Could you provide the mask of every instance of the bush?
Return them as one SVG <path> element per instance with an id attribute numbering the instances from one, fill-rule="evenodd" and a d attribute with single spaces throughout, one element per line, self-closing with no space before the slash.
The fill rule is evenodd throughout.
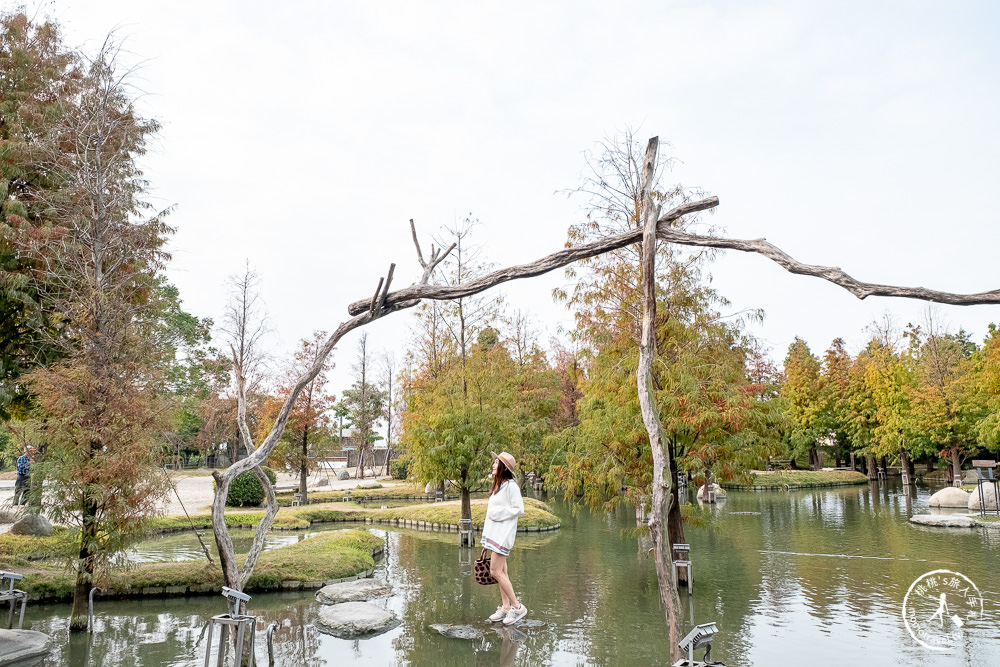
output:
<path id="1" fill-rule="evenodd" d="M 392 478 L 396 480 L 404 480 L 408 478 L 409 468 L 409 461 L 398 459 L 390 462 L 390 473 Z"/>
<path id="2" fill-rule="evenodd" d="M 261 485 L 255 476 L 253 471 L 248 471 L 236 477 L 230 485 L 225 505 L 232 507 L 251 506 L 259 506 L 265 501 L 265 493 Z M 276 474 L 268 467 L 262 467 L 265 473 L 273 485 L 276 480 Z"/>

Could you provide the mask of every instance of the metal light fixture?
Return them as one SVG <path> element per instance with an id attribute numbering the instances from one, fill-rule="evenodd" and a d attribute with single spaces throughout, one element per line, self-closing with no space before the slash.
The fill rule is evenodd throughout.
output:
<path id="1" fill-rule="evenodd" d="M 723 663 L 712 662 L 710 658 L 711 643 L 718 632 L 717 624 L 712 622 L 698 625 L 689 632 L 679 643 L 680 649 L 688 654 L 688 658 L 675 662 L 673 667 L 718 666 L 724 667 Z M 703 661 L 697 663 L 694 659 L 694 651 L 702 648 L 706 649 Z"/>

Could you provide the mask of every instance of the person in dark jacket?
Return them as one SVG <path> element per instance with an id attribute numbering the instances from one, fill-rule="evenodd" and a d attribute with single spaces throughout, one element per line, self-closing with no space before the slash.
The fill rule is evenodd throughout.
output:
<path id="1" fill-rule="evenodd" d="M 14 490 L 13 501 L 13 505 L 26 505 L 27 501 L 28 491 L 30 487 L 30 467 L 31 459 L 34 455 L 35 447 L 28 445 L 25 450 L 25 453 L 16 460 L 15 468 L 17 473 Z"/>

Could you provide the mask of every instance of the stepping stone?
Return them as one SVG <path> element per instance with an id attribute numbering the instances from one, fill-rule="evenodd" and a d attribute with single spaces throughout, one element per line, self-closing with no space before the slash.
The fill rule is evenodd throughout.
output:
<path id="1" fill-rule="evenodd" d="M 49 649 L 50 637 L 44 633 L 28 630 L 14 630 L 0 629 L 0 666 L 17 664 L 22 665 L 37 664 L 31 658 L 40 658 L 48 653 Z"/>
<path id="2" fill-rule="evenodd" d="M 367 602 L 347 602 L 345 603 L 321 606 L 314 624 L 319 631 L 340 638 L 359 638 L 379 635 L 398 626 L 400 621 L 394 613 Z"/>
<path id="3" fill-rule="evenodd" d="M 473 640 L 478 639 L 483 637 L 483 632 L 477 628 L 469 625 L 433 624 L 428 626 L 446 637 L 456 639 Z"/>
<path id="4" fill-rule="evenodd" d="M 324 605 L 337 604 L 346 602 L 363 601 L 384 596 L 391 593 L 392 587 L 384 581 L 366 578 L 332 584 L 321 588 L 316 595 L 317 601 Z"/>
<path id="5" fill-rule="evenodd" d="M 969 516 L 959 514 L 949 515 L 946 514 L 936 515 L 925 514 L 927 515 L 915 515 L 910 518 L 910 522 L 921 525 L 943 527 L 960 527 L 973 528 L 979 525 Z"/>

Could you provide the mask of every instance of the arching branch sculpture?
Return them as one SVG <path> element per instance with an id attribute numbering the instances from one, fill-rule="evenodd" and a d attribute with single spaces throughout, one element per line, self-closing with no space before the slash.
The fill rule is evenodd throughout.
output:
<path id="1" fill-rule="evenodd" d="M 242 590 L 251 576 L 277 508 L 272 487 L 268 493 L 268 509 L 256 532 L 251 551 L 242 568 L 238 568 L 231 539 L 224 520 L 225 501 L 230 483 L 237 475 L 250 470 L 263 477 L 259 467 L 264 464 L 283 434 L 293 406 L 302 390 L 315 378 L 332 349 L 346 334 L 385 316 L 417 305 L 421 299 L 448 300 L 474 295 L 513 280 L 538 276 L 574 262 L 642 242 L 644 231 L 643 227 L 593 242 L 561 250 L 530 263 L 501 269 L 469 282 L 458 285 L 430 285 L 429 281 L 435 268 L 453 249 L 432 249 L 429 261 L 425 261 L 411 220 L 411 229 L 418 260 L 423 270 L 419 283 L 393 292 L 389 291 L 395 267 L 391 265 L 386 277 L 380 281 L 372 297 L 352 303 L 348 308 L 351 319 L 340 324 L 323 345 L 314 365 L 298 379 L 280 410 L 271 431 L 247 458 L 237 461 L 223 471 L 213 472 L 217 487 L 212 506 L 212 521 L 227 586 Z M 968 294 L 949 293 L 918 287 L 903 287 L 861 282 L 837 268 L 809 265 L 798 261 L 764 239 L 742 240 L 692 234 L 675 229 L 673 223 L 686 215 L 711 209 L 719 204 L 718 198 L 710 197 L 676 207 L 656 218 L 655 235 L 659 240 L 682 245 L 728 249 L 761 254 L 793 273 L 821 278 L 842 287 L 861 299 L 871 296 L 903 297 L 956 305 L 1000 304 L 1000 290 Z M 246 408 L 241 369 L 237 368 L 240 430 L 250 444 L 245 419 Z M 650 221 L 644 225 L 647 235 L 653 225 Z"/>

